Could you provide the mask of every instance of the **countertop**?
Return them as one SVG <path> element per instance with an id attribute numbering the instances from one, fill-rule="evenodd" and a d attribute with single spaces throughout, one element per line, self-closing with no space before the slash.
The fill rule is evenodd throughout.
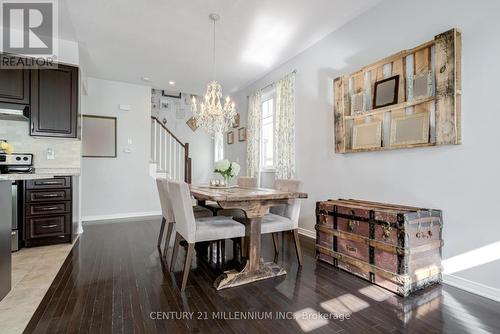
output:
<path id="1" fill-rule="evenodd" d="M 17 174 L 0 174 L 0 181 L 9 181 L 28 180 L 39 179 L 52 178 L 55 176 L 76 176 L 80 175 L 80 169 L 50 169 L 36 169 L 35 173 Z"/>

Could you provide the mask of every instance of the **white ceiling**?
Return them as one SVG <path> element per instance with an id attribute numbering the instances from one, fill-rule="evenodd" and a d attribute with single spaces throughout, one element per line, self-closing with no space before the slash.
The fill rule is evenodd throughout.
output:
<path id="1" fill-rule="evenodd" d="M 211 63 L 211 24 L 208 18 L 208 13 L 215 12 L 222 16 L 217 26 L 217 79 L 222 83 L 226 93 L 234 92 L 259 78 L 276 66 L 291 58 L 382 0 L 146 0 L 61 0 L 59 9 L 61 37 L 78 41 L 81 48 L 81 62 L 89 76 L 133 83 L 143 83 L 141 77 L 150 77 L 152 86 L 177 91 L 202 93 L 212 76 Z M 169 86 L 169 80 L 175 80 L 175 86 Z"/>

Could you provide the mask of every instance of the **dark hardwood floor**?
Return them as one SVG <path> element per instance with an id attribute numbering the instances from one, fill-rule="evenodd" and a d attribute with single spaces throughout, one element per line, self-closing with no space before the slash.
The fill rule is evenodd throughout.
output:
<path id="1" fill-rule="evenodd" d="M 179 292 L 181 263 L 184 259 L 181 252 L 175 275 L 170 273 L 165 262 L 160 260 L 156 245 L 160 220 L 88 226 L 68 257 L 25 331 L 27 333 L 281 333 L 457 333 L 500 332 L 500 304 L 445 285 L 431 288 L 410 298 L 403 299 L 315 259 L 313 239 L 302 238 L 305 266 L 298 268 L 291 238 L 286 236 L 278 261 L 289 271 L 286 276 L 220 291 L 213 290 L 212 283 L 220 269 L 199 257 L 194 261 L 185 294 Z M 263 236 L 263 257 L 268 261 L 272 260 L 274 253 L 271 236 Z M 226 241 L 228 257 L 232 256 L 231 241 Z M 235 320 L 247 316 L 255 319 Z"/>

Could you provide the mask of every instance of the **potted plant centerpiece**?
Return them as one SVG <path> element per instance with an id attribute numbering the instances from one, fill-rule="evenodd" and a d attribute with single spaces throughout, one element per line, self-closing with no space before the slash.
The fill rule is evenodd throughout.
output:
<path id="1" fill-rule="evenodd" d="M 230 180 L 238 175 L 240 171 L 240 166 L 238 163 L 234 162 L 230 162 L 226 159 L 218 161 L 215 164 L 215 168 L 214 172 L 220 174 L 224 179 L 224 184 L 221 186 L 229 186 L 229 184 Z"/>

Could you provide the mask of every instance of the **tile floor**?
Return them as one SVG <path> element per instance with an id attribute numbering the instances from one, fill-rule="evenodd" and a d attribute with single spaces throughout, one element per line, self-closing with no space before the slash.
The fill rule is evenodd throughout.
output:
<path id="1" fill-rule="evenodd" d="M 9 293 L 0 303 L 0 327 L 3 334 L 7 334 L 22 333 L 44 296 L 58 272 L 60 268 L 73 246 L 72 244 L 62 244 L 49 246 L 30 248 L 25 248 L 12 254 L 12 289 Z"/>

